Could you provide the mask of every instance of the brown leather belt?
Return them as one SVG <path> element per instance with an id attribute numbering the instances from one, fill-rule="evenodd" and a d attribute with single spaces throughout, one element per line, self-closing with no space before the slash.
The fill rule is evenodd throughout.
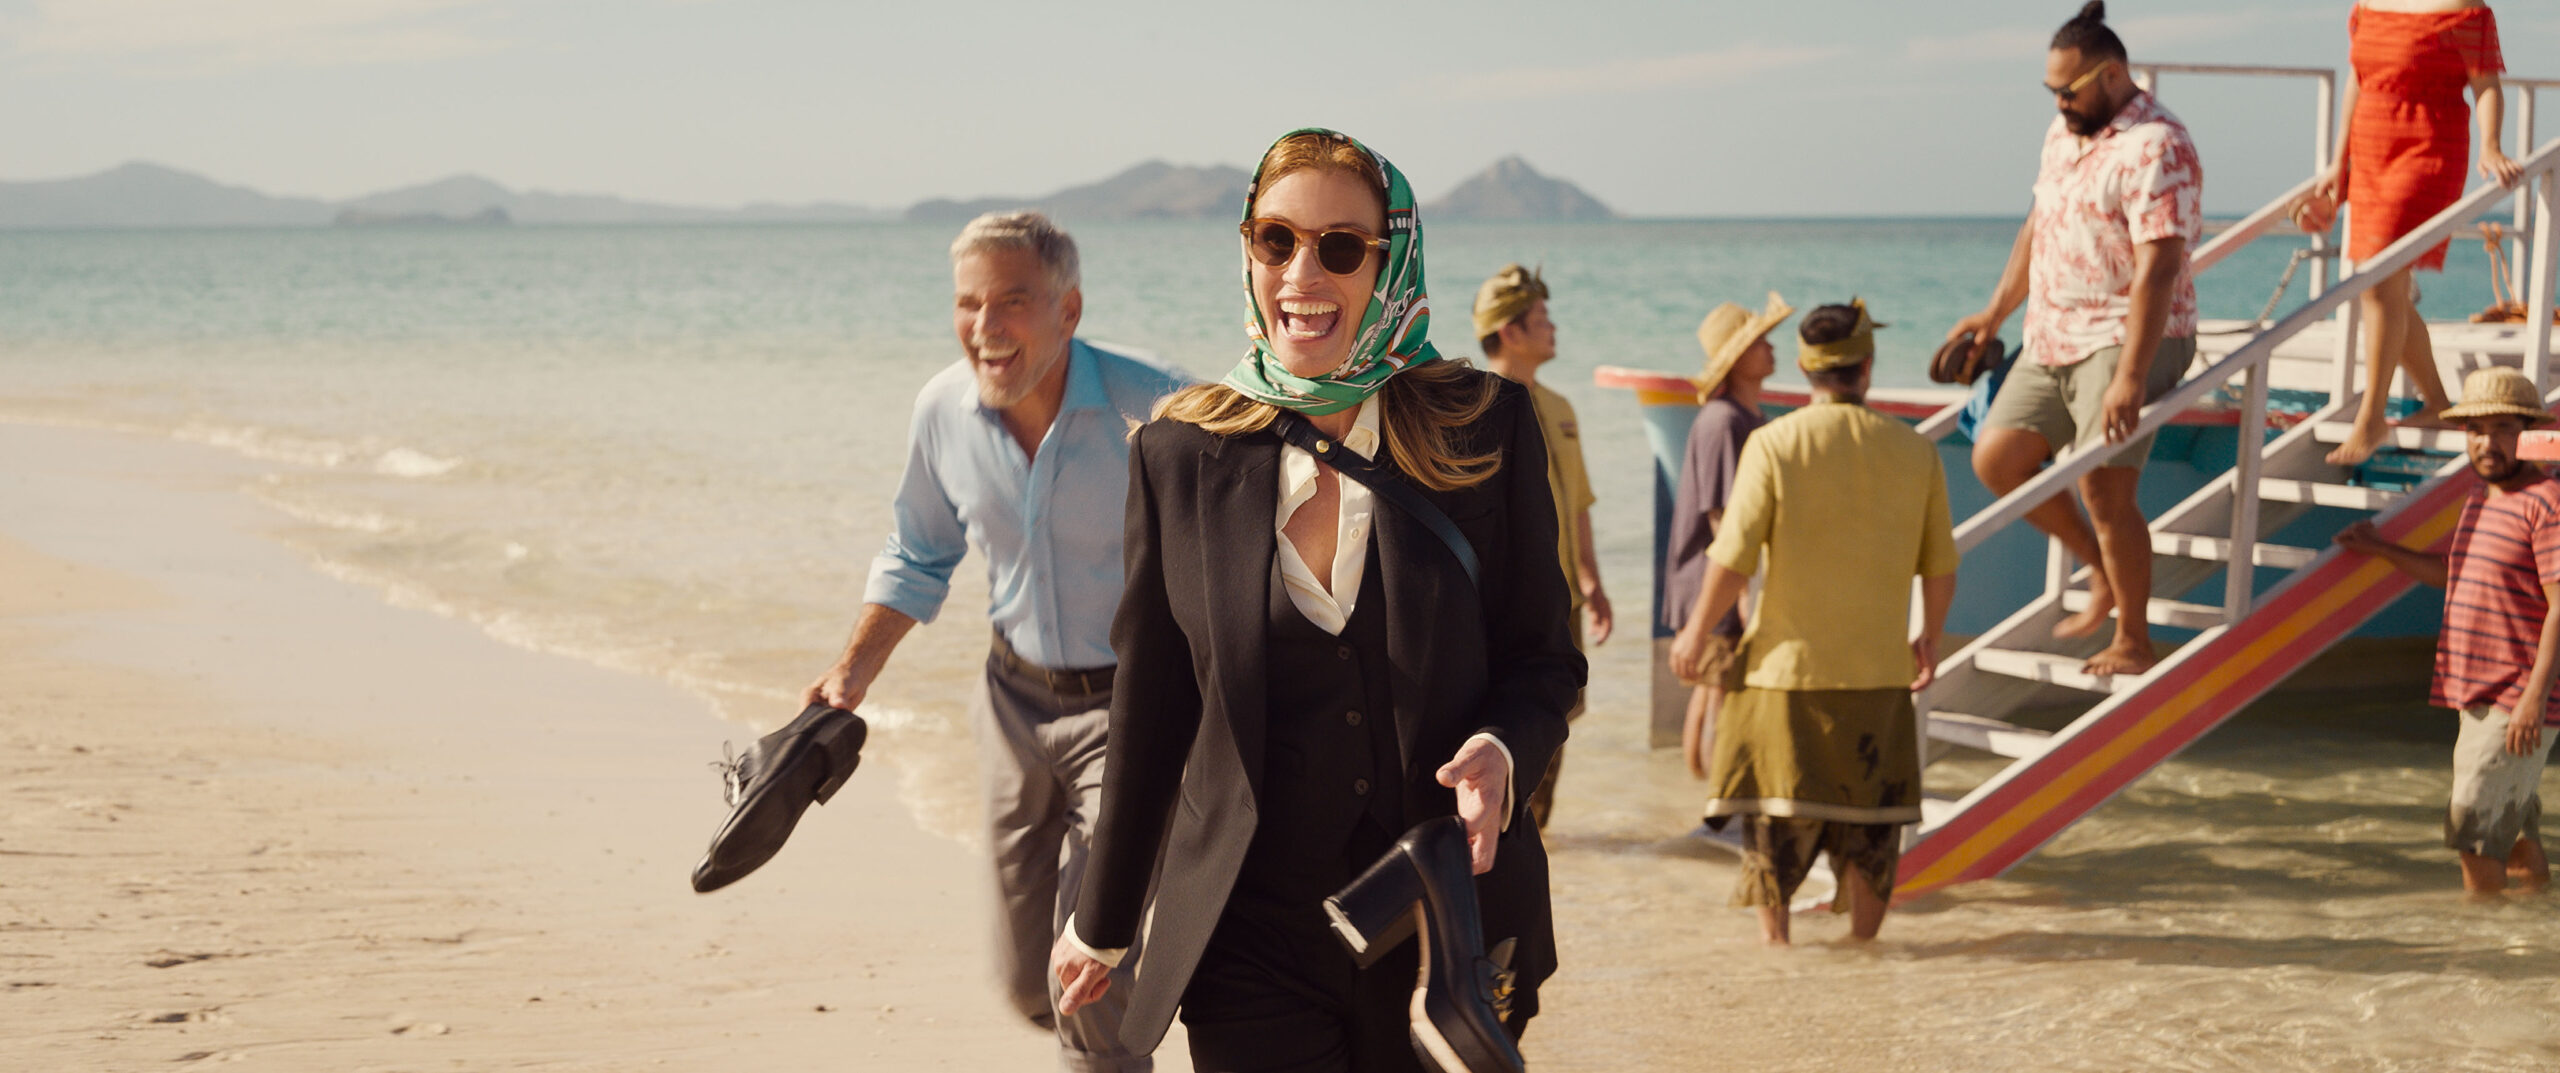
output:
<path id="1" fill-rule="evenodd" d="M 1082 669 L 1051 669 L 1024 659 L 997 630 L 993 635 L 991 657 L 996 666 L 1009 675 L 1045 685 L 1051 692 L 1061 696 L 1091 696 L 1108 692 L 1111 688 L 1116 666 Z"/>

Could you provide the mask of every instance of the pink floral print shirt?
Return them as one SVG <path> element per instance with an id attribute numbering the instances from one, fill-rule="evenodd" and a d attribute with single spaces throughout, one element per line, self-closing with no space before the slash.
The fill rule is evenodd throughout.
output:
<path id="1" fill-rule="evenodd" d="M 2101 348 L 2122 344 L 2138 244 L 2180 236 L 2192 251 L 2202 236 L 2200 161 L 2186 127 L 2146 92 L 2137 95 L 2093 139 L 2074 136 L 2059 115 L 2047 130 L 2035 185 L 2025 347 L 2034 360 L 2051 367 L 2075 364 Z M 2192 336 L 2197 330 L 2197 307 L 2192 272 L 2182 266 L 2163 335 L 2169 338 Z"/>

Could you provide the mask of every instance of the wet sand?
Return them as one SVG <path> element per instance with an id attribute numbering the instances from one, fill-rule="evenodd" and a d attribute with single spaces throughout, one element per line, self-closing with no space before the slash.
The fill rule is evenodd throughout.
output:
<path id="1" fill-rule="evenodd" d="M 658 682 L 505 646 L 465 623 L 386 605 L 372 592 L 325 578 L 268 535 L 278 518 L 237 491 L 259 470 L 222 454 L 141 437 L 0 423 L 0 745 L 9 757 L 0 795 L 0 1069 L 129 1070 L 220 1064 L 245 1069 L 1038 1069 L 1050 1066 L 1048 1040 L 1006 1014 L 987 979 L 986 895 L 977 850 L 922 830 L 897 800 L 894 757 L 875 757 L 832 805 L 813 811 L 787 854 L 734 889 L 697 897 L 682 878 L 725 811 L 705 762 L 752 731 L 712 719 L 705 701 Z M 1697 793 L 1674 755 L 1644 751 L 1639 716 L 1603 706 L 1577 726 L 1552 841 L 1565 972 L 1549 985 L 1526 1048 L 1534 1069 L 2560 1070 L 2560 908 L 2548 897 L 2466 908 L 2436 832 L 2450 729 L 2401 698 L 2329 696 L 2253 710 L 2003 879 L 1917 900 L 1869 948 L 1843 945 L 1844 921 L 1800 918 L 1797 950 L 1762 950 L 1748 912 L 1727 908 L 1732 862 L 1686 838 Z M 1635 646 L 1609 647 L 1598 672 L 1624 674 Z M 1186 1069 L 1177 1029 L 1161 1068 Z"/>

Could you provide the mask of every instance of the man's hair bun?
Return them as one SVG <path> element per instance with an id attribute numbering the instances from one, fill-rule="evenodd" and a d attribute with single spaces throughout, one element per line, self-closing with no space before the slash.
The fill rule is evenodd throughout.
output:
<path id="1" fill-rule="evenodd" d="M 2105 6 L 2103 0 L 2089 0 L 2075 17 L 2065 23 L 2054 36 L 2049 46 L 2052 50 L 2074 49 L 2088 57 L 2126 61 L 2127 54 L 2121 40 L 2105 23 Z"/>

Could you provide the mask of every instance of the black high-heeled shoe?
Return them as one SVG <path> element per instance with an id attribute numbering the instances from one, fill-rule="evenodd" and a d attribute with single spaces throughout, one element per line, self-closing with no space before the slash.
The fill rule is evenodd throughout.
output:
<path id="1" fill-rule="evenodd" d="M 705 894 L 734 882 L 767 862 L 780 850 L 808 805 L 827 802 L 858 767 L 861 749 L 867 738 L 867 724 L 855 713 L 814 703 L 788 725 L 759 739 L 743 755 L 714 764 L 723 771 L 725 800 L 736 807 L 691 875 L 694 890 Z"/>
<path id="2" fill-rule="evenodd" d="M 1440 1073 L 1524 1073 L 1525 1061 L 1503 1026 L 1514 976 L 1503 962 L 1486 954 L 1464 824 L 1456 817 L 1441 817 L 1415 826 L 1362 875 L 1323 903 L 1337 934 L 1364 969 L 1411 935 L 1421 941 L 1420 967 L 1410 1007 L 1411 1039 L 1418 1055 Z M 1505 956 L 1511 943 L 1507 939 L 1498 949 Z"/>

